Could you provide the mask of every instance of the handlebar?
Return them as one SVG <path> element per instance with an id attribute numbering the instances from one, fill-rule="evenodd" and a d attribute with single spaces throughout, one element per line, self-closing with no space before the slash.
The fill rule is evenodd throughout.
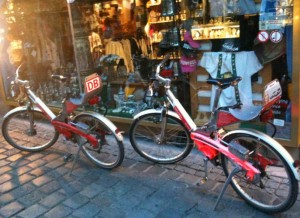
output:
<path id="1" fill-rule="evenodd" d="M 160 76 L 161 67 L 170 59 L 171 54 L 169 53 L 168 53 L 161 62 L 157 65 L 156 72 L 155 76 L 158 81 L 165 83 L 168 81 L 170 81 L 170 79 L 162 78 L 164 77 Z"/>
<path id="2" fill-rule="evenodd" d="M 27 80 L 20 80 L 19 77 L 19 72 L 23 64 L 22 62 L 21 66 L 20 64 L 16 71 L 16 75 L 15 80 L 14 80 L 16 84 L 20 84 L 25 86 L 28 85 L 29 85 L 29 81 Z"/>

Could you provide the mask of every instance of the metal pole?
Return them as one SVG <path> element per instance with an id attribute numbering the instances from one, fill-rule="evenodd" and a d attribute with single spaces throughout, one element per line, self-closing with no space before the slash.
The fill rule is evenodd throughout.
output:
<path id="1" fill-rule="evenodd" d="M 75 39 L 74 30 L 72 15 L 70 3 L 68 3 L 70 1 L 67 1 L 68 13 L 69 14 L 70 26 L 72 39 L 73 45 L 74 54 L 75 58 L 76 68 L 78 78 L 79 86 L 80 93 L 83 93 L 80 73 L 78 60 L 77 59 L 76 41 Z"/>

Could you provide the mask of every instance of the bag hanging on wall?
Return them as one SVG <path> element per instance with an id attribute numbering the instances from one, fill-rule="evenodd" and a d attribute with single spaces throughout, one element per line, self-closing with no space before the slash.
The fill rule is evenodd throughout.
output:
<path id="1" fill-rule="evenodd" d="M 163 34 L 163 38 L 161 42 L 159 43 L 159 47 L 162 49 L 167 49 L 177 47 L 179 46 L 179 31 L 178 27 L 175 27 L 162 33 Z"/>
<path id="2" fill-rule="evenodd" d="M 177 6 L 176 0 L 162 0 L 162 9 L 161 16 L 172 16 L 178 14 L 179 9 L 178 8 L 178 4 Z"/>

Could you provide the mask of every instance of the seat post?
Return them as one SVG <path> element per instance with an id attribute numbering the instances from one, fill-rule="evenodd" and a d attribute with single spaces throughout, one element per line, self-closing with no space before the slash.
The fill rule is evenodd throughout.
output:
<path id="1" fill-rule="evenodd" d="M 220 96 L 222 92 L 222 90 L 219 86 L 218 88 L 217 86 L 214 100 L 212 111 L 212 116 L 216 110 L 217 110 Z"/>

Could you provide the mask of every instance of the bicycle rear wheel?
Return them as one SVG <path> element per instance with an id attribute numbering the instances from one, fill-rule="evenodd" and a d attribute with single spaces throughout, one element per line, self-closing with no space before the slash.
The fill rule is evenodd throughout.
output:
<path id="1" fill-rule="evenodd" d="M 51 123 L 51 121 L 41 112 L 33 109 L 29 111 L 25 108 L 23 109 L 17 110 L 6 117 L 5 118 L 2 125 L 2 134 L 6 141 L 11 145 L 16 148 L 20 150 L 32 152 L 36 152 L 41 151 L 53 145 L 57 141 L 59 134 Z"/>
<path id="2" fill-rule="evenodd" d="M 129 133 L 130 141 L 133 147 L 137 153 L 146 159 L 153 162 L 158 163 L 166 164 L 175 163 L 185 158 L 191 151 L 193 144 L 189 136 L 189 133 L 184 126 L 180 120 L 170 115 L 166 114 L 167 122 L 166 129 L 162 141 L 159 140 L 162 132 L 161 119 L 161 112 L 153 113 L 146 114 L 133 121 Z"/>
<path id="3" fill-rule="evenodd" d="M 265 141 L 255 136 L 244 133 L 234 133 L 223 139 L 228 143 L 233 142 L 237 143 L 250 151 L 250 154 L 248 160 L 254 166 L 262 172 L 255 180 L 251 182 L 246 178 L 245 171 L 242 171 L 232 177 L 231 184 L 235 191 L 247 202 L 254 207 L 266 213 L 273 213 L 282 212 L 290 208 L 296 201 L 298 194 L 298 182 L 285 158 L 272 146 Z M 236 167 L 236 164 L 225 156 L 222 156 L 222 165 L 226 176 L 228 176 L 232 170 Z"/>
<path id="4" fill-rule="evenodd" d="M 121 164 L 124 158 L 124 147 L 123 142 L 118 140 L 114 132 L 110 128 L 109 126 L 105 124 L 102 120 L 98 119 L 91 115 L 80 115 L 75 118 L 74 122 L 76 123 L 80 122 L 88 125 L 88 132 L 98 138 L 99 142 L 98 146 L 95 149 L 90 143 L 85 143 L 86 139 L 80 136 L 76 136 L 79 143 L 84 143 L 83 147 L 83 152 L 88 159 L 98 166 L 109 169 L 115 168 Z"/>

